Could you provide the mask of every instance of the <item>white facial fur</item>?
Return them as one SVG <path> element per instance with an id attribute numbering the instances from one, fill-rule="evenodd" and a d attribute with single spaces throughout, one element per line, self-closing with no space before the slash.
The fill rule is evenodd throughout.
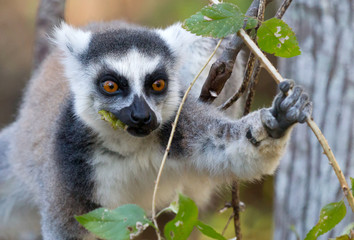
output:
<path id="1" fill-rule="evenodd" d="M 184 57 L 189 56 L 186 52 L 191 50 L 189 49 L 193 42 L 197 41 L 202 37 L 199 37 L 189 32 L 182 28 L 182 24 L 179 22 L 172 25 L 165 29 L 158 29 L 157 32 L 169 45 L 172 51 L 177 57 L 178 61 L 177 65 L 181 64 L 185 61 Z"/>
<path id="2" fill-rule="evenodd" d="M 108 104 L 115 109 L 119 110 L 132 104 L 134 96 L 140 96 L 144 98 L 151 109 L 155 112 L 158 122 L 161 123 L 170 119 L 177 109 L 180 99 L 180 86 L 175 73 L 175 66 L 158 55 L 152 56 L 148 56 L 133 48 L 123 55 L 118 57 L 113 54 L 108 54 L 95 62 L 87 65 L 83 65 L 79 58 L 80 54 L 87 50 L 92 37 L 92 33 L 73 28 L 63 22 L 60 28 L 55 30 L 55 40 L 53 41 L 64 53 L 62 60 L 65 70 L 65 74 L 69 82 L 71 90 L 74 96 L 74 101 L 75 113 L 91 127 L 98 132 L 111 135 L 112 132 L 109 124 L 101 120 L 98 111 L 104 109 Z M 129 81 L 130 92 L 128 96 L 123 98 L 116 102 L 111 102 L 107 103 L 97 96 L 97 76 L 103 67 L 112 70 L 125 77 Z M 161 65 L 165 66 L 169 76 L 168 83 L 168 92 L 162 102 L 156 102 L 154 98 L 146 96 L 144 91 L 144 84 L 145 76 L 152 73 Z"/>

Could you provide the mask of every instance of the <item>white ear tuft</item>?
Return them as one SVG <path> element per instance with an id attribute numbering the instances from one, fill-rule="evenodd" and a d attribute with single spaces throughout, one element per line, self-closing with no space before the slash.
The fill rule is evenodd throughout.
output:
<path id="1" fill-rule="evenodd" d="M 54 29 L 54 35 L 53 33 L 54 38 L 53 41 L 56 46 L 57 46 L 66 53 L 69 54 L 76 56 L 79 54 L 84 52 L 87 48 L 90 42 L 92 34 L 91 32 L 87 32 L 73 27 L 69 25 L 64 22 L 62 22 L 59 26 Z"/>
<path id="2" fill-rule="evenodd" d="M 171 48 L 173 52 L 180 56 L 197 40 L 201 38 L 189 32 L 182 28 L 182 24 L 179 22 L 172 25 L 165 29 L 161 29 L 157 30 L 157 31 L 164 40 L 168 43 Z"/>

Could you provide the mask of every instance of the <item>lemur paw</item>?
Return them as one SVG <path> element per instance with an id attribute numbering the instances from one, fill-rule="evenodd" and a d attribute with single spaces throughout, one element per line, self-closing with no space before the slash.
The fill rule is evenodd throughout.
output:
<path id="1" fill-rule="evenodd" d="M 273 102 L 273 106 L 269 109 L 261 109 L 261 120 L 267 131 L 270 136 L 274 138 L 278 138 L 282 137 L 288 128 L 292 125 L 298 122 L 303 123 L 311 116 L 312 110 L 312 103 L 309 99 L 308 93 L 303 92 L 302 87 L 298 86 L 294 86 L 294 82 L 291 80 L 286 80 L 278 85 L 280 92 L 275 98 Z M 291 90 L 293 91 L 287 96 L 288 91 Z"/>

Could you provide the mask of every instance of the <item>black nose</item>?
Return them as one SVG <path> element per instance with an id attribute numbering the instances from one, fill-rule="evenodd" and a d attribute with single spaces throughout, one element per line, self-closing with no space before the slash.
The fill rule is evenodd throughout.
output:
<path id="1" fill-rule="evenodd" d="M 145 125 L 150 124 L 152 119 L 151 114 L 149 111 L 132 111 L 131 114 L 130 119 L 132 123 L 139 125 Z"/>
<path id="2" fill-rule="evenodd" d="M 118 111 L 113 113 L 116 117 L 128 126 L 127 131 L 131 134 L 135 136 L 145 136 L 149 134 L 159 126 L 156 115 L 152 109 L 151 109 L 146 101 L 143 97 L 134 96 L 133 102 L 130 106 L 123 108 Z"/>

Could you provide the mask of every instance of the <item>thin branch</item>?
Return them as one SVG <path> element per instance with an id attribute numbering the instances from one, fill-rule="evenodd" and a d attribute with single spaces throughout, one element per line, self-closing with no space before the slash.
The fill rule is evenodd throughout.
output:
<path id="1" fill-rule="evenodd" d="M 258 22 L 257 29 L 260 25 L 264 20 L 265 9 L 268 1 L 266 0 L 260 0 L 259 6 L 258 8 L 258 12 L 257 16 Z"/>
<path id="2" fill-rule="evenodd" d="M 64 20 L 64 16 L 65 6 L 66 0 L 41 0 L 38 10 L 36 22 L 36 40 L 34 50 L 34 61 L 33 70 L 36 70 L 48 54 L 50 51 L 50 44 L 48 38 L 48 36 L 53 27 L 59 23 L 60 21 Z"/>
<path id="3" fill-rule="evenodd" d="M 260 66 L 256 66 L 256 62 L 258 62 L 253 54 L 251 54 L 253 58 L 254 63 L 253 67 L 252 76 L 248 76 L 251 78 L 250 83 L 248 95 L 246 101 L 243 115 L 247 115 L 250 111 L 253 100 L 255 93 L 255 89 L 258 82 L 258 78 L 257 76 L 260 70 Z M 258 21 L 258 24 L 256 30 L 256 34 L 259 27 L 264 20 L 265 8 L 266 8 L 267 0 L 261 0 L 260 3 L 257 17 Z M 256 37 L 251 38 L 257 43 L 256 38 Z"/>
<path id="4" fill-rule="evenodd" d="M 254 63 L 254 55 L 251 53 L 248 60 L 247 65 L 244 76 L 244 79 L 242 84 L 236 93 L 224 103 L 220 106 L 218 108 L 222 110 L 225 110 L 229 108 L 234 103 L 239 99 L 246 90 L 250 81 L 251 77 L 250 78 L 253 69 Z"/>
<path id="5" fill-rule="evenodd" d="M 244 115 L 249 114 L 255 92 L 256 86 L 258 82 L 258 78 L 260 73 L 261 67 L 260 62 L 257 60 L 254 66 L 253 74 L 252 77 L 250 81 L 249 92 L 248 96 L 246 100 L 246 106 L 244 110 Z M 277 12 L 275 16 L 276 18 L 281 19 L 288 8 L 292 1 L 293 0 L 286 0 L 284 1 L 283 1 Z M 258 19 L 260 23 L 264 21 L 264 15 L 263 13 L 263 18 L 260 14 Z"/>
<path id="6" fill-rule="evenodd" d="M 235 180 L 232 185 L 232 190 L 231 194 L 232 198 L 232 204 L 234 215 L 234 224 L 235 234 L 237 239 L 240 240 L 242 239 L 241 227 L 240 212 L 240 200 L 239 185 L 238 180 Z M 244 82 L 249 82 L 252 77 L 254 69 L 254 66 L 256 59 L 253 53 L 251 51 L 249 58 L 246 71 L 245 73 Z M 260 0 L 259 3 L 257 14 L 258 23 L 256 31 L 260 25 L 261 22 L 263 22 L 264 18 L 265 9 L 267 1 L 265 0 Z M 244 111 L 244 115 L 248 114 L 249 113 L 254 91 L 252 91 L 253 87 L 251 87 L 247 99 Z M 255 81 L 251 81 L 251 86 L 254 82 Z M 256 39 L 254 36 L 254 40 Z"/>
<path id="7" fill-rule="evenodd" d="M 238 180 L 234 180 L 232 184 L 232 189 L 231 193 L 232 197 L 231 203 L 233 210 L 234 227 L 235 235 L 237 240 L 241 240 L 242 238 L 241 228 L 240 213 L 240 202 L 239 189 L 239 185 Z"/>
<path id="8" fill-rule="evenodd" d="M 261 68 L 261 67 L 258 60 L 255 61 L 255 62 L 253 71 L 249 87 L 249 92 L 246 101 L 243 115 L 247 115 L 250 111 L 251 106 L 254 98 L 256 85 L 258 84 L 258 76 L 260 72 Z"/>
<path id="9" fill-rule="evenodd" d="M 284 0 L 282 3 L 282 4 L 278 10 L 275 16 L 277 18 L 281 19 L 286 11 L 290 5 L 292 1 L 293 0 Z"/>
<path id="10" fill-rule="evenodd" d="M 346 181 L 342 171 L 339 166 L 331 149 L 329 146 L 327 141 L 323 134 L 315 122 L 311 119 L 307 119 L 307 123 L 308 125 L 314 133 L 321 145 L 339 181 L 343 192 L 348 201 L 349 205 L 354 213 L 354 199 L 347 182 Z M 259 59 L 262 63 L 265 68 L 277 83 L 284 81 L 284 80 L 280 74 L 257 46 L 242 28 L 238 33 L 238 34 L 243 40 L 248 47 Z"/>
<path id="11" fill-rule="evenodd" d="M 229 218 L 221 234 L 223 236 L 225 233 L 230 223 L 234 216 L 234 215 L 233 211 Z"/>
<path id="12" fill-rule="evenodd" d="M 169 152 L 176 128 L 183 106 L 190 91 L 196 81 L 200 75 L 209 63 L 219 47 L 223 39 L 220 39 L 214 50 L 210 56 L 205 64 L 193 80 L 184 95 L 182 99 L 176 114 L 174 122 L 172 125 L 172 128 L 167 146 L 163 157 L 155 184 L 154 189 L 152 201 L 152 219 L 156 227 L 156 231 L 158 236 L 158 239 L 160 240 L 161 238 L 158 228 L 158 225 L 156 219 L 156 198 L 158 187 L 161 177 L 162 171 L 164 167 Z"/>

